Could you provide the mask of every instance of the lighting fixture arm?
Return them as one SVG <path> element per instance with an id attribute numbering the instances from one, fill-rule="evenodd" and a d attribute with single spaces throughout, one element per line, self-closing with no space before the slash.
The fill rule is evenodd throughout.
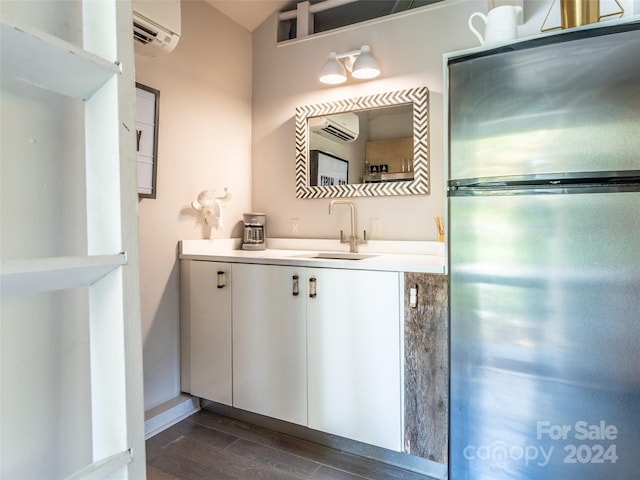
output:
<path id="1" fill-rule="evenodd" d="M 361 53 L 361 49 L 355 49 L 342 53 L 336 54 L 336 59 L 340 60 L 344 60 L 345 68 L 351 73 L 356 59 Z"/>

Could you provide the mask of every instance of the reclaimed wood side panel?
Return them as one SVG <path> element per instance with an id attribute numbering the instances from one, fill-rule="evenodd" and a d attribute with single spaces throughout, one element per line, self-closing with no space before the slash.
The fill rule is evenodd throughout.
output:
<path id="1" fill-rule="evenodd" d="M 448 336 L 448 277 L 444 275 L 417 273 L 405 273 L 405 404 L 404 452 L 440 463 L 447 464 L 448 458 Z M 409 305 L 411 288 L 417 288 L 417 304 L 415 308 Z"/>

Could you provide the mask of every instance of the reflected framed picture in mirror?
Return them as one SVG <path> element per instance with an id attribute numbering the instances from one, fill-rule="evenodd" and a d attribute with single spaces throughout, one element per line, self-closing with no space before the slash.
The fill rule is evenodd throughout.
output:
<path id="1" fill-rule="evenodd" d="M 318 150 L 311 150 L 309 158 L 310 162 L 310 181 L 312 186 L 323 186 L 344 185 L 348 184 L 349 162 L 325 152 Z"/>
<path id="2" fill-rule="evenodd" d="M 158 136 L 159 102 L 160 91 L 136 82 L 136 153 L 138 192 L 139 198 L 156 198 L 157 190 L 156 186 L 157 170 Z"/>

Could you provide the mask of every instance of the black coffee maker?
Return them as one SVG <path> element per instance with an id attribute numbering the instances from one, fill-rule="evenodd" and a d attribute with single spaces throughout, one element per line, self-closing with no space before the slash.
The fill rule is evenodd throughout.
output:
<path id="1" fill-rule="evenodd" d="M 244 230 L 244 234 L 242 248 L 244 250 L 264 250 L 266 247 L 265 228 L 266 222 L 266 214 L 260 213 L 243 213 Z"/>

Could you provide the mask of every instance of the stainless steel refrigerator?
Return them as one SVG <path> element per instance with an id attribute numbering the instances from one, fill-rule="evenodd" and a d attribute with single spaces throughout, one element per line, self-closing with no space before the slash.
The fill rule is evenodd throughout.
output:
<path id="1" fill-rule="evenodd" d="M 640 477 L 640 21 L 636 21 L 567 32 L 479 52 L 451 56 L 445 61 L 448 74 L 449 160 L 448 216 L 450 293 L 450 480 L 508 480 L 533 479 L 627 480 Z"/>

